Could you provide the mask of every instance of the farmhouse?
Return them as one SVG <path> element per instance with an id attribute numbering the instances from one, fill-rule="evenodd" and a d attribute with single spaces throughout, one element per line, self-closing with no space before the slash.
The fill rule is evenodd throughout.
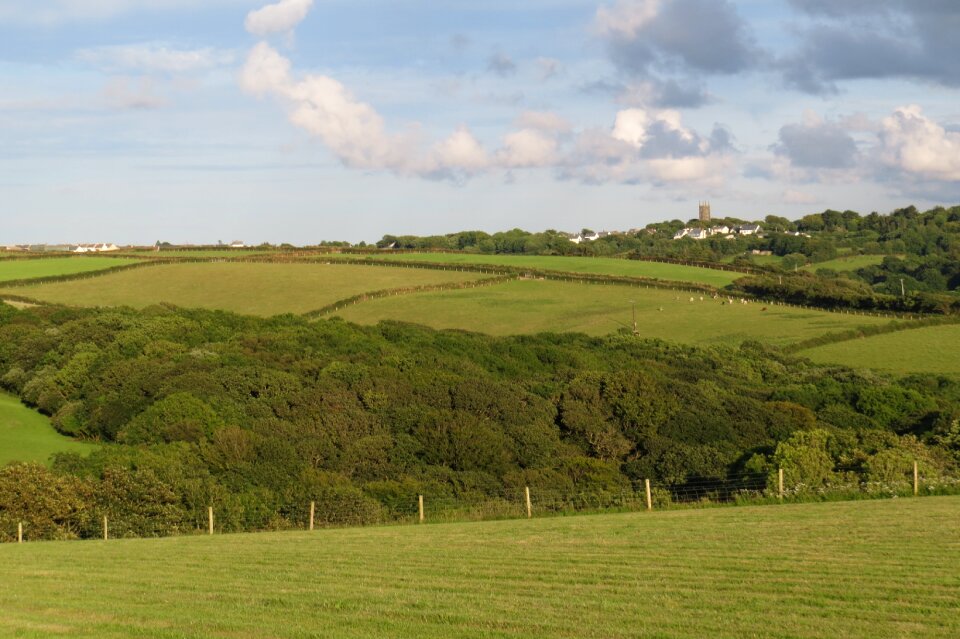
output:
<path id="1" fill-rule="evenodd" d="M 741 235 L 754 235 L 759 233 L 762 229 L 759 224 L 744 224 L 746 225 L 741 225 L 736 228 L 737 233 Z"/>
<path id="2" fill-rule="evenodd" d="M 229 244 L 230 248 L 245 248 L 246 246 L 244 242 L 239 240 L 234 241 Z"/>
<path id="3" fill-rule="evenodd" d="M 118 251 L 119 247 L 112 243 L 107 244 L 105 243 L 98 243 L 96 244 L 81 244 L 72 246 L 67 250 L 74 253 L 105 252 Z"/>

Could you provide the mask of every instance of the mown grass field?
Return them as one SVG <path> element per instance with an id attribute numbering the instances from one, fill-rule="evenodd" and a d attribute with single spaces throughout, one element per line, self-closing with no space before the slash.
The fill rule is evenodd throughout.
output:
<path id="1" fill-rule="evenodd" d="M 953 375 L 960 375 L 960 325 L 947 325 L 896 332 L 831 344 L 801 351 L 797 353 L 819 363 L 836 363 L 850 366 L 886 370 L 899 373 L 920 372 Z"/>
<path id="2" fill-rule="evenodd" d="M 449 253 L 404 253 L 392 254 L 376 254 L 374 259 L 386 259 L 402 261 L 424 261 L 457 264 L 479 264 L 502 265 L 583 273 L 652 278 L 676 281 L 701 283 L 719 287 L 725 286 L 745 275 L 738 272 L 663 263 L 611 258 L 471 254 Z M 338 256 L 365 260 L 364 256 L 345 254 Z"/>
<path id="3" fill-rule="evenodd" d="M 182 639 L 195 637 L 348 638 L 399 637 L 439 638 L 580 637 L 767 638 L 815 639 L 896 637 L 953 638 L 960 636 L 960 526 L 960 497 L 729 508 L 454 524 L 162 539 L 10 544 L 0 546 L 0 634 L 28 639 L 67 637 Z"/>
<path id="4" fill-rule="evenodd" d="M 47 418 L 23 405 L 18 398 L 0 392 L 0 467 L 12 461 L 47 463 L 52 454 L 60 452 L 74 452 L 82 454 L 90 452 L 94 449 L 94 445 L 78 441 L 62 436 L 53 429 Z"/>
<path id="5" fill-rule="evenodd" d="M 16 259 L 0 260 L 0 282 L 60 275 L 68 275 L 96 271 L 132 263 L 139 260 L 129 258 L 115 257 L 97 257 L 77 256 L 71 257 L 33 259 Z"/>
<path id="6" fill-rule="evenodd" d="M 592 335 L 604 335 L 632 325 L 632 300 L 636 303 L 639 335 L 692 344 L 737 344 L 749 338 L 773 344 L 787 344 L 826 333 L 867 325 L 888 323 L 890 319 L 759 304 L 728 304 L 700 295 L 671 290 L 533 280 L 519 280 L 488 287 L 453 291 L 431 292 L 372 300 L 343 309 L 336 314 L 350 321 L 370 324 L 387 318 L 427 325 L 436 328 L 456 328 L 498 335 L 546 332 L 582 332 Z"/>
<path id="7" fill-rule="evenodd" d="M 303 313 L 360 293 L 392 288 L 475 280 L 484 276 L 479 274 L 419 269 L 304 263 L 244 263 L 217 262 L 155 265 L 82 280 L 42 284 L 13 288 L 6 292 L 45 301 L 78 306 L 122 306 L 143 307 L 163 302 L 181 306 L 228 310 L 240 313 L 267 316 L 285 313 Z"/>

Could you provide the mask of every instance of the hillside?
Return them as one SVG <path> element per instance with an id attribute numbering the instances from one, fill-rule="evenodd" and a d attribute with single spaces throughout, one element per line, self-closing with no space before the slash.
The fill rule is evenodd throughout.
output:
<path id="1" fill-rule="evenodd" d="M 0 632 L 28 639 L 214 636 L 234 639 L 269 636 L 279 639 L 319 636 L 356 639 L 370 637 L 593 637 L 605 639 L 645 636 L 738 638 L 753 636 L 800 639 L 867 638 L 908 635 L 950 639 L 960 634 L 956 603 L 960 596 L 960 535 L 954 523 L 960 515 L 960 497 L 757 507 L 456 524 L 79 543 L 0 545 L 0 580 L 17 586 L 0 590 Z"/>
<path id="2" fill-rule="evenodd" d="M 0 467 L 14 461 L 23 462 L 35 462 L 47 464 L 55 453 L 71 452 L 81 454 L 87 454 L 96 448 L 95 446 L 66 437 L 56 432 L 47 418 L 22 404 L 19 399 L 0 392 Z"/>

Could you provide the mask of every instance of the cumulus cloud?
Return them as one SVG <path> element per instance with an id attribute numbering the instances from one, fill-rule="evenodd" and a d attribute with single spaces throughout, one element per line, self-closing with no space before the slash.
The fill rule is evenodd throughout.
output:
<path id="1" fill-rule="evenodd" d="M 134 45 L 106 46 L 78 50 L 74 55 L 78 60 L 94 65 L 108 71 L 131 71 L 169 73 L 185 73 L 209 69 L 230 64 L 234 61 L 234 53 L 227 51 L 218 50 L 211 48 L 189 49 L 177 48 L 163 43 L 146 43 Z"/>
<path id="2" fill-rule="evenodd" d="M 855 164 L 858 153 L 855 141 L 845 129 L 838 124 L 825 121 L 809 110 L 805 114 L 803 123 L 789 124 L 780 128 L 779 135 L 779 142 L 772 148 L 776 154 L 788 158 L 793 166 L 802 168 L 819 169 L 842 169 L 851 167 Z"/>
<path id="3" fill-rule="evenodd" d="M 884 118 L 879 136 L 882 161 L 888 166 L 922 179 L 944 181 L 960 181 L 960 133 L 948 131 L 943 127 L 924 116 L 919 106 L 913 105 L 897 108 L 891 116 Z"/>
<path id="4" fill-rule="evenodd" d="M 305 19 L 313 4 L 313 0 L 281 0 L 277 3 L 269 5 L 249 13 L 245 21 L 245 27 L 248 32 L 261 37 L 266 35 L 290 32 L 301 22 Z"/>
<path id="5" fill-rule="evenodd" d="M 638 77 L 651 78 L 677 72 L 683 74 L 732 74 L 757 66 L 758 53 L 748 26 L 732 3 L 726 0 L 618 0 L 617 4 L 599 7 L 595 20 L 595 31 L 606 44 L 613 62 L 625 71 Z"/>
<path id="6" fill-rule="evenodd" d="M 723 128 L 715 128 L 708 138 L 685 126 L 678 111 L 631 108 L 618 112 L 610 129 L 576 130 L 564 117 L 549 111 L 522 112 L 492 151 L 487 149 L 465 124 L 432 146 L 421 138 L 418 123 L 404 128 L 405 134 L 391 133 L 384 119 L 373 106 L 357 98 L 345 85 L 330 76 L 295 73 L 290 61 L 265 41 L 252 47 L 240 76 L 241 88 L 254 95 L 279 99 L 286 107 L 290 122 L 318 138 L 344 165 L 359 169 L 389 171 L 399 175 L 459 181 L 484 172 L 501 171 L 512 177 L 514 169 L 546 169 L 556 171 L 561 177 L 592 182 L 620 181 L 633 182 L 679 182 L 722 179 L 729 163 L 730 137 Z M 508 58 L 497 63 L 505 69 L 514 64 Z"/>
<path id="7" fill-rule="evenodd" d="M 840 2 L 821 0 L 790 0 L 798 12 L 809 19 L 799 30 L 801 43 L 797 49 L 779 62 L 787 85 L 811 93 L 819 94 L 837 92 L 837 82 L 857 79 L 900 78 L 932 82 L 951 87 L 960 86 L 960 40 L 955 36 L 960 30 L 960 4 L 952 0 L 848 0 Z"/>

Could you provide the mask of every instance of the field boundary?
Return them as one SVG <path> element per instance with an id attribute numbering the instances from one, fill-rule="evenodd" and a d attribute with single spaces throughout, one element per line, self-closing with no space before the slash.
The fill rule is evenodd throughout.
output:
<path id="1" fill-rule="evenodd" d="M 0 543 L 81 539 L 144 538 L 334 528 L 498 520 L 719 507 L 748 506 L 960 495 L 960 478 L 943 475 L 922 462 L 907 463 L 901 468 L 886 472 L 884 476 L 873 476 L 859 468 L 835 469 L 827 482 L 808 486 L 797 469 L 774 468 L 764 472 L 741 473 L 718 477 L 689 478 L 679 483 L 644 480 L 629 486 L 592 491 L 565 491 L 527 486 L 506 487 L 499 492 L 471 496 L 427 491 L 376 498 L 360 493 L 307 495 L 302 501 L 275 504 L 273 508 L 248 510 L 230 495 L 222 495 L 207 505 L 151 518 L 136 514 L 105 510 L 103 506 L 63 505 L 55 501 L 45 508 L 14 502 L 0 512 Z"/>
<path id="2" fill-rule="evenodd" d="M 367 301 L 388 297 L 426 292 L 453 290 L 461 290 L 496 285 L 517 279 L 513 276 L 500 276 L 462 282 L 454 282 L 385 289 L 364 293 L 345 298 L 317 309 L 301 314 L 308 318 L 317 318 L 340 310 L 346 307 Z"/>
<path id="3" fill-rule="evenodd" d="M 784 353 L 792 354 L 819 347 L 858 339 L 911 330 L 933 327 L 960 324 L 960 317 L 954 316 L 934 316 L 924 318 L 907 320 L 899 322 L 895 321 L 888 324 L 857 328 L 839 332 L 829 333 L 781 347 Z"/>

